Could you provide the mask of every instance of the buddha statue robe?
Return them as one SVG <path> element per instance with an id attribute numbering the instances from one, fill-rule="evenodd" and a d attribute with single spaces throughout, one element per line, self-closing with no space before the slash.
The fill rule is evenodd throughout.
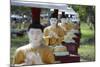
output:
<path id="1" fill-rule="evenodd" d="M 65 23 L 65 24 L 60 23 L 58 24 L 64 31 L 66 35 L 66 32 L 70 31 L 73 27 L 73 24 L 69 23 Z"/>
<path id="2" fill-rule="evenodd" d="M 43 37 L 46 44 L 46 45 L 51 46 L 62 44 L 60 43 L 63 41 L 64 37 L 64 30 L 59 26 L 55 27 L 49 26 L 44 29 L 44 33 Z M 50 37 L 50 35 L 53 35 L 53 36 L 54 37 Z M 59 38 L 56 37 L 57 35 L 58 37 Z M 54 35 L 52 34 L 56 34 Z"/>
<path id="3" fill-rule="evenodd" d="M 48 47 L 44 46 L 39 47 L 37 48 L 33 48 L 29 45 L 25 45 L 27 46 L 23 46 L 19 48 L 18 48 L 16 52 L 13 60 L 13 64 L 24 64 L 25 62 L 25 65 L 29 64 L 27 65 L 38 64 L 50 64 L 55 63 L 55 58 L 52 52 Z M 32 58 L 32 54 L 37 54 L 40 56 L 38 57 L 37 58 L 37 59 L 33 57 Z M 29 58 L 31 59 L 31 61 L 26 59 Z"/>

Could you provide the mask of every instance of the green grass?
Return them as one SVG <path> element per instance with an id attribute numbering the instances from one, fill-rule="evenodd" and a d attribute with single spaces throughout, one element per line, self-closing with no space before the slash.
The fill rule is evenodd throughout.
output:
<path id="1" fill-rule="evenodd" d="M 94 36 L 94 32 L 96 31 L 90 29 L 88 25 L 85 23 L 81 23 L 80 28 L 81 28 L 82 38 L 84 39 L 85 38 L 89 38 L 93 36 Z"/>
<path id="2" fill-rule="evenodd" d="M 23 45 L 24 44 L 28 43 L 28 38 L 26 34 L 25 36 L 21 37 L 16 37 L 11 39 L 11 46 L 15 46 L 14 47 Z"/>
<path id="3" fill-rule="evenodd" d="M 78 51 L 80 52 L 78 52 L 80 55 L 81 59 L 84 59 L 86 61 L 95 61 L 95 45 L 91 45 L 87 44 L 85 45 L 81 45 Z"/>
<path id="4" fill-rule="evenodd" d="M 94 44 L 95 40 L 95 31 L 90 29 L 90 27 L 85 23 L 81 23 L 80 27 L 81 31 L 81 35 L 82 33 L 81 38 L 81 44 Z"/>
<path id="5" fill-rule="evenodd" d="M 95 38 L 94 40 L 95 36 L 94 33 L 95 31 L 90 29 L 88 25 L 85 23 L 81 23 L 80 27 L 82 36 L 81 35 L 81 39 L 80 44 L 81 42 L 80 47 L 78 51 L 80 55 L 81 59 L 83 59 L 87 61 L 94 61 L 95 59 Z"/>

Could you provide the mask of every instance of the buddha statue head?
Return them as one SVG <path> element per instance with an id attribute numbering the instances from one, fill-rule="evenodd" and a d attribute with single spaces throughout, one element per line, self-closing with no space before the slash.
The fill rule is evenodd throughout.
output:
<path id="1" fill-rule="evenodd" d="M 52 26 L 56 26 L 58 22 L 58 19 L 56 15 L 54 14 L 56 13 L 52 13 L 50 17 L 50 25 Z"/>
<path id="2" fill-rule="evenodd" d="M 33 22 L 29 25 L 28 29 L 27 34 L 28 32 L 29 41 L 33 47 L 37 47 L 41 45 L 42 35 L 43 35 L 42 30 L 43 32 L 43 26 L 38 22 Z"/>
<path id="3" fill-rule="evenodd" d="M 67 21 L 66 17 L 65 12 L 62 12 L 61 19 L 60 17 L 61 23 L 65 24 Z"/>

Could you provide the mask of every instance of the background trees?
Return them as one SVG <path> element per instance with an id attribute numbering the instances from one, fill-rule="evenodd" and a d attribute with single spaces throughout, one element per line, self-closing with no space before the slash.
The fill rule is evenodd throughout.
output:
<path id="1" fill-rule="evenodd" d="M 82 22 L 87 23 L 90 27 L 91 30 L 95 29 L 95 6 L 88 6 L 84 5 L 84 6 L 79 5 L 73 6 L 75 5 L 71 5 L 72 8 L 78 13 L 79 13 L 79 16 L 81 21 L 79 22 Z"/>

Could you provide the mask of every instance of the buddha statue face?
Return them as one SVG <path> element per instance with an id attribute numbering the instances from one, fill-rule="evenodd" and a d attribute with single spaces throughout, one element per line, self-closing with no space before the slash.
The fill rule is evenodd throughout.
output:
<path id="1" fill-rule="evenodd" d="M 28 31 L 28 35 L 30 43 L 32 43 L 32 46 L 37 47 L 41 45 L 41 43 L 40 45 L 42 38 L 42 34 L 43 36 L 41 29 L 36 29 L 32 28 Z"/>
<path id="2" fill-rule="evenodd" d="M 57 18 L 50 18 L 50 24 L 53 26 L 57 25 Z"/>

